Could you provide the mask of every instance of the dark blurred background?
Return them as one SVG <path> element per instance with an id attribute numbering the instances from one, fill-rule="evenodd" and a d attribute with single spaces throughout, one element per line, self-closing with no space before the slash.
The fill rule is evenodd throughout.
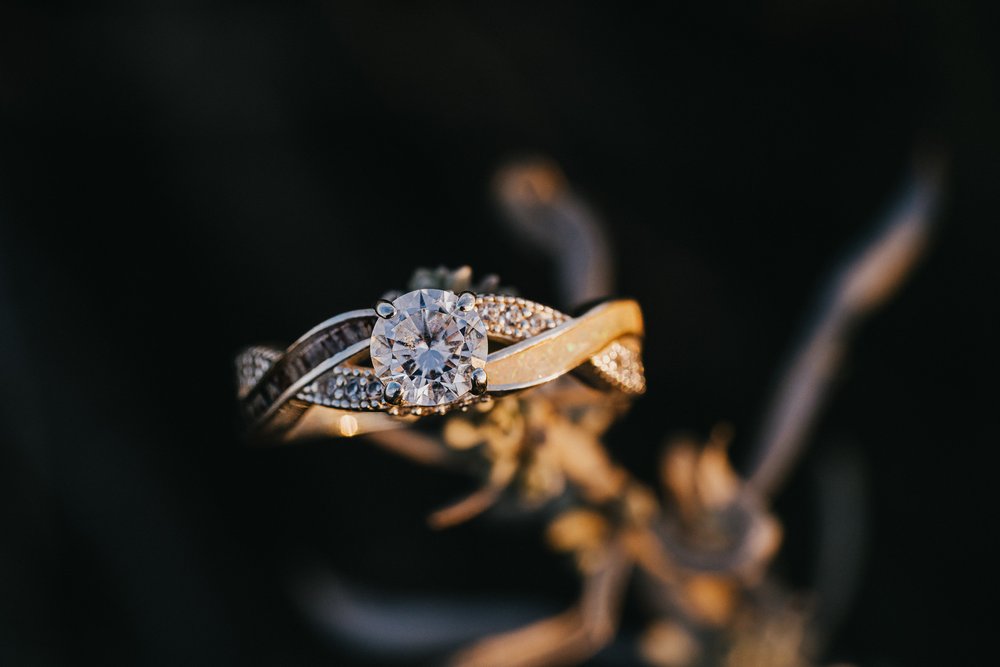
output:
<path id="1" fill-rule="evenodd" d="M 494 272 L 532 298 L 558 305 L 548 260 L 506 234 L 490 197 L 490 178 L 503 161 L 529 153 L 551 156 L 612 227 L 620 292 L 639 298 L 647 311 L 649 392 L 607 438 L 613 454 L 641 478 L 652 479 L 661 438 L 683 428 L 703 433 L 721 419 L 735 425 L 737 459 L 758 422 L 773 382 L 826 276 L 886 210 L 917 153 L 930 148 L 950 158 L 945 194 L 932 250 L 898 296 L 863 328 L 808 452 L 777 504 L 788 537 L 774 571 L 792 587 L 808 591 L 815 575 L 816 479 L 825 456 L 848 455 L 861 468 L 865 531 L 859 584 L 824 656 L 866 665 L 976 664 L 991 632 L 972 598 L 993 606 L 997 563 L 983 543 L 994 533 L 995 370 L 997 246 L 991 239 L 998 211 L 996 31 L 983 2 L 700 3 L 690 7 L 524 3 L 429 4 L 201 3 L 3 3 L 0 18 L 0 664 L 345 664 L 359 659 L 315 629 L 288 593 L 297 571 L 307 562 L 384 592 L 538 597 L 557 610 L 573 601 L 577 582 L 566 560 L 543 547 L 539 526 L 477 520 L 444 533 L 427 529 L 424 515 L 469 490 L 471 480 L 415 466 L 354 439 L 267 450 L 243 447 L 233 397 L 232 356 L 244 343 L 291 340 L 330 314 L 365 306 L 385 290 L 402 286 L 415 266 L 471 264 L 479 274 Z"/>

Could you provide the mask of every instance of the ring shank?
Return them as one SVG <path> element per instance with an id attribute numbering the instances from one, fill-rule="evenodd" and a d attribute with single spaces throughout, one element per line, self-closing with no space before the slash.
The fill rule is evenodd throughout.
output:
<path id="1" fill-rule="evenodd" d="M 489 355 L 486 366 L 490 393 L 506 393 L 527 389 L 550 381 L 584 364 L 610 344 L 624 336 L 640 336 L 643 332 L 642 314 L 637 303 L 630 300 L 618 300 L 600 304 L 586 313 L 538 336 L 526 340 Z"/>

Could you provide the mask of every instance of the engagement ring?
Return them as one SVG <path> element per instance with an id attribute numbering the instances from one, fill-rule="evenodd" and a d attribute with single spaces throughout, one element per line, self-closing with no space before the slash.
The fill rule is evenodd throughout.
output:
<path id="1" fill-rule="evenodd" d="M 642 316 L 637 302 L 625 299 L 605 301 L 574 317 L 520 297 L 420 288 L 390 300 L 380 299 L 373 308 L 343 313 L 314 327 L 284 351 L 262 346 L 247 348 L 237 358 L 240 403 L 254 433 L 290 436 L 321 433 L 347 436 L 399 426 L 420 417 L 460 409 L 503 395 L 542 385 L 570 372 L 596 387 L 629 395 L 640 395 L 646 387 L 641 358 Z"/>

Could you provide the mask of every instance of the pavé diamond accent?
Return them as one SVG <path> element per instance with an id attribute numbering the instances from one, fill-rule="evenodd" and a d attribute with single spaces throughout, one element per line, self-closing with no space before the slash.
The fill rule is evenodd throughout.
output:
<path id="1" fill-rule="evenodd" d="M 407 293 L 391 301 L 396 311 L 391 317 L 378 319 L 373 330 L 370 349 L 372 364 L 376 375 L 382 382 L 397 381 L 403 386 L 402 403 L 415 406 L 445 406 L 466 397 L 472 389 L 471 375 L 474 370 L 485 367 L 488 347 L 486 326 L 476 309 L 462 311 L 458 305 L 458 296 L 448 290 L 424 289 Z"/>
<path id="2" fill-rule="evenodd" d="M 567 321 L 567 316 L 549 307 L 518 297 L 502 295 L 484 295 L 477 298 L 477 308 L 480 312 L 489 334 L 510 342 L 516 342 L 539 334 Z"/>
<path id="3" fill-rule="evenodd" d="M 355 410 L 376 410 L 383 407 L 381 400 L 383 386 L 371 369 L 346 366 L 332 369 L 318 380 L 304 388 L 297 396 L 299 400 L 335 408 Z"/>
<path id="4" fill-rule="evenodd" d="M 599 354 L 592 357 L 592 362 L 599 376 L 610 385 L 626 393 L 636 395 L 644 393 L 646 388 L 644 369 L 641 356 L 641 345 L 637 339 L 624 339 L 612 343 Z"/>

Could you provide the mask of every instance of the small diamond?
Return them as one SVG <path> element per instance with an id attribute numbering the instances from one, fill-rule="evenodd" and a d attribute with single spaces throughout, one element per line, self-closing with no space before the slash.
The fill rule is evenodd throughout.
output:
<path id="1" fill-rule="evenodd" d="M 402 387 L 402 401 L 408 405 L 441 406 L 457 401 L 470 393 L 472 386 L 471 375 L 474 370 L 485 366 L 488 346 L 485 326 L 476 310 L 462 311 L 457 307 L 458 297 L 452 292 L 425 288 L 405 294 L 392 301 L 397 312 L 390 318 L 377 320 L 372 335 L 370 351 L 375 375 L 384 382 L 397 381 Z"/>
<path id="2" fill-rule="evenodd" d="M 356 400 L 360 397 L 361 391 L 360 382 L 356 377 L 352 377 L 347 383 L 346 388 L 346 394 L 349 399 Z"/>

